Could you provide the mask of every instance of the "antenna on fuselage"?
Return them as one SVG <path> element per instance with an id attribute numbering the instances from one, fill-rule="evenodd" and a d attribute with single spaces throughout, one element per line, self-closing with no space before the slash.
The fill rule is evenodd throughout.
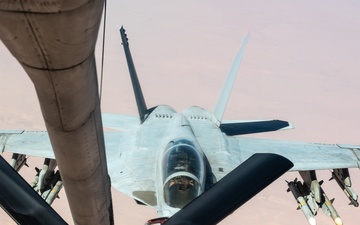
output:
<path id="1" fill-rule="evenodd" d="M 235 58 L 231 68 L 229 72 L 219 97 L 215 108 L 213 114 L 218 123 L 219 126 L 221 122 L 228 102 L 235 79 L 239 69 L 242 58 L 243 58 L 244 50 L 249 38 L 249 34 L 247 34 L 243 41 L 242 45 L 240 49 Z"/>
<path id="2" fill-rule="evenodd" d="M 134 92 L 138 109 L 140 121 L 141 124 L 145 121 L 148 114 L 148 111 L 141 88 L 135 68 L 133 60 L 131 54 L 130 50 L 127 36 L 125 32 L 125 30 L 122 25 L 120 29 L 120 33 L 125 54 L 128 67 L 131 79 Z"/>

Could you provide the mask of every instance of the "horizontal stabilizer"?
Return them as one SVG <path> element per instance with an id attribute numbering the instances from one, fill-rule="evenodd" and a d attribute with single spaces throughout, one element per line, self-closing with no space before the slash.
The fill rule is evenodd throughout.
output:
<path id="1" fill-rule="evenodd" d="M 286 121 L 278 120 L 254 120 L 252 121 L 229 121 L 225 122 L 225 120 L 221 125 L 220 123 L 220 128 L 222 132 L 229 136 L 240 135 L 256 133 L 268 132 L 275 131 L 283 129 L 292 129 L 294 128 L 292 124 Z"/>

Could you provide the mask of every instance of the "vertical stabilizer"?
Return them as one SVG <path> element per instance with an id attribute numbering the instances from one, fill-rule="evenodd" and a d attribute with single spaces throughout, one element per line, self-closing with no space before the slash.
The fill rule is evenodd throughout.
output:
<path id="1" fill-rule="evenodd" d="M 226 80 L 222 89 L 222 91 L 218 99 L 216 106 L 214 110 L 214 116 L 219 126 L 221 122 L 226 108 L 226 106 L 234 83 L 243 55 L 244 49 L 248 41 L 249 35 L 250 34 L 248 34 L 243 41 L 243 43 L 238 53 L 237 54 L 235 59 L 229 72 Z"/>
<path id="2" fill-rule="evenodd" d="M 128 41 L 127 36 L 123 27 L 120 28 L 120 33 L 122 41 L 122 45 L 123 45 L 126 58 L 129 71 L 135 96 L 139 114 L 141 124 L 142 123 L 146 120 L 148 110 L 147 108 L 141 88 L 137 75 L 133 61 L 130 50 Z"/>

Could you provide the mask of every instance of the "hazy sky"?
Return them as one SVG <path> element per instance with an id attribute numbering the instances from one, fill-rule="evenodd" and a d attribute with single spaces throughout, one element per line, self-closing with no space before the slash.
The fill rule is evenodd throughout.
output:
<path id="1" fill-rule="evenodd" d="M 191 105 L 198 105 L 209 110 L 213 109 L 223 82 L 245 35 L 250 32 L 250 39 L 245 51 L 245 55 L 225 115 L 225 119 L 283 119 L 293 123 L 297 129 L 252 136 L 313 142 L 359 144 L 360 110 L 359 98 L 360 94 L 360 3 L 356 1 L 266 1 L 176 1 L 125 1 L 108 1 L 103 91 L 102 100 L 102 111 L 115 113 L 136 114 L 137 110 L 132 91 L 118 29 L 123 24 L 127 32 L 136 67 L 148 106 L 168 104 L 180 111 Z M 15 129 L 40 130 L 44 128 L 35 92 L 29 79 L 4 47 L 0 45 L 2 83 L 1 88 L 0 129 Z M 296 173 L 288 173 L 239 209 L 222 224 L 237 224 L 245 222 L 249 224 L 307 224 L 291 193 L 287 193 L 285 179 L 290 180 L 300 176 Z M 142 224 L 148 219 L 157 215 L 152 209 L 137 204 L 113 190 L 116 224 Z M 334 181 L 328 182 L 330 171 L 321 171 L 318 176 L 325 181 L 323 188 L 330 198 L 336 197 L 334 205 L 346 225 L 356 225 L 360 219 L 360 210 L 348 205 L 348 200 Z M 55 207 L 68 222 L 72 223 L 62 191 L 60 200 L 55 202 Z M 351 170 L 354 188 L 360 193 L 360 170 Z M 319 224 L 333 224 L 330 218 L 324 216 L 320 209 L 317 219 Z M 104 39 L 99 35 L 97 56 L 100 63 L 100 42 Z M 0 221 L 10 221 L 1 210 Z M 26 174 L 36 174 L 32 168 L 24 170 Z"/>

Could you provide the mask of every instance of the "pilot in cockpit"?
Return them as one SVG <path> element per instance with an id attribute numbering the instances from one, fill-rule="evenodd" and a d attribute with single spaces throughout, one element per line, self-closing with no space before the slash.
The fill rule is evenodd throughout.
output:
<path id="1" fill-rule="evenodd" d="M 179 190 L 181 191 L 185 191 L 189 189 L 194 187 L 194 180 L 191 179 L 185 176 L 180 176 L 175 178 L 170 181 L 169 187 L 170 189 L 173 185 L 177 184 Z"/>

